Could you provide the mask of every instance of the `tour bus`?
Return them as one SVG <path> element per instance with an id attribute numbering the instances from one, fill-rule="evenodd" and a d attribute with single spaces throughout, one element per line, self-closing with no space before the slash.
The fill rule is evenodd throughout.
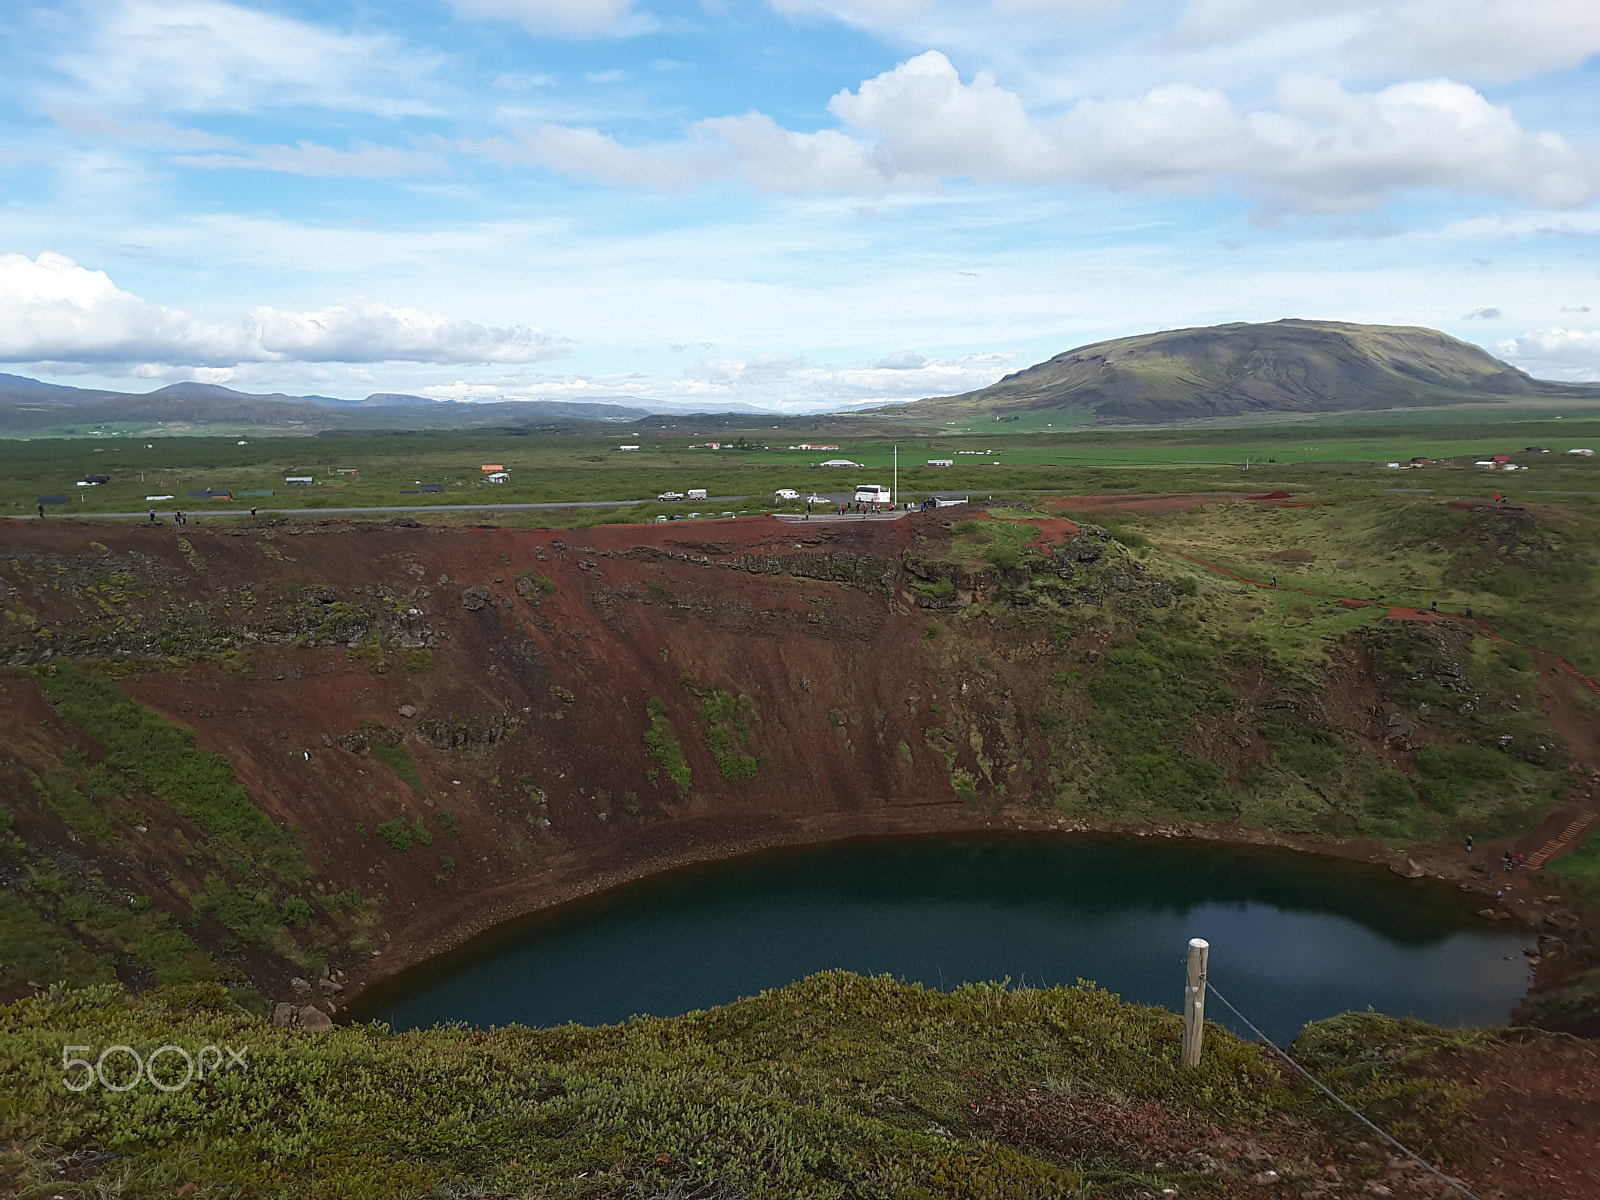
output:
<path id="1" fill-rule="evenodd" d="M 892 492 L 889 486 L 877 484 L 861 484 L 854 487 L 854 500 L 859 503 L 880 504 L 887 506 L 892 504 Z"/>

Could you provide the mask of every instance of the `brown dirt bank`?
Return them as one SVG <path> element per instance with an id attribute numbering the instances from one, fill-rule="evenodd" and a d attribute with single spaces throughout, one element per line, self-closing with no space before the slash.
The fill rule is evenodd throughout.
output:
<path id="1" fill-rule="evenodd" d="M 761 849 L 873 835 L 1000 828 L 1162 833 L 1404 863 L 1403 858 L 1362 841 L 1331 844 L 1228 822 L 1066 820 L 1054 808 L 1049 745 L 1037 719 L 1066 661 L 1098 662 L 1107 642 L 1103 619 L 1173 605 L 1172 589 L 1111 543 L 1077 538 L 1059 573 L 1077 608 L 1100 614 L 1067 637 L 1024 612 L 1026 580 L 949 561 L 945 522 L 932 512 L 889 523 L 792 525 L 765 518 L 565 531 L 319 522 L 145 528 L 114 523 L 6 523 L 0 534 L 0 656 L 12 666 L 0 682 L 0 782 L 33 865 L 2 867 L 0 885 L 22 895 L 46 856 L 69 887 L 111 906 L 144 895 L 271 1001 L 306 998 L 289 980 L 313 976 L 323 960 L 344 975 L 313 999 L 336 1012 L 364 991 L 519 916 L 661 870 Z M 112 834 L 88 832 L 36 786 L 74 750 L 92 764 L 105 753 L 44 701 L 36 672 L 60 661 L 126 662 L 125 690 L 231 760 L 252 801 L 295 837 L 313 874 L 308 900 L 358 893 L 378 921 L 359 927 L 330 907 L 286 945 L 240 937 L 185 902 L 220 868 L 200 850 L 198 830 L 149 794 L 110 802 Z M 1411 873 L 1489 892 L 1506 886 L 1508 915 L 1537 926 L 1559 908 L 1521 878 L 1490 885 L 1461 850 L 1414 851 Z M 1231 715 L 1196 723 L 1194 738 L 1230 772 L 1245 772 L 1268 751 Z M 1383 746 L 1370 680 L 1330 692 L 1356 735 Z M 1275 684 L 1252 677 L 1238 681 L 1242 704 L 1273 702 Z M 243 876 L 228 882 L 276 905 L 286 888 Z M 124 955 L 116 968 L 127 983 L 151 981 Z M 22 994 L 29 980 L 0 978 L 0 994 Z"/>

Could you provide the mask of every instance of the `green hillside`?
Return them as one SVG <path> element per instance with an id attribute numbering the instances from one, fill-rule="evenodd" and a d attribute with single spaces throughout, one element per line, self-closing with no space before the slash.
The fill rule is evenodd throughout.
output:
<path id="1" fill-rule="evenodd" d="M 1273 413 L 1319 413 L 1529 400 L 1600 401 L 1600 385 L 1576 385 L 1537 380 L 1475 346 L 1430 329 L 1290 319 L 1266 324 L 1241 323 L 1159 332 L 1092 344 L 1071 350 L 968 394 L 923 400 L 901 411 L 927 418 L 1065 411 L 1083 413 L 1103 422 L 1152 423 Z"/>

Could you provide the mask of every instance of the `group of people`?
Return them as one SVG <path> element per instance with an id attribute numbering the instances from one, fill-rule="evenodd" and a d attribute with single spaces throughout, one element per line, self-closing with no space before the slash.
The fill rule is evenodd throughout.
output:
<path id="1" fill-rule="evenodd" d="M 173 525 L 182 527 L 187 525 L 187 514 L 181 510 L 175 510 L 173 517 Z M 151 508 L 148 515 L 149 525 L 155 525 L 159 523 L 156 508 Z M 257 515 L 257 508 L 252 506 L 248 513 L 253 520 Z"/>
<path id="2" fill-rule="evenodd" d="M 1520 853 L 1514 853 L 1508 849 L 1503 851 L 1500 865 L 1503 873 L 1508 874 L 1521 868 L 1524 863 L 1524 855 Z M 1472 853 L 1474 849 L 1474 840 L 1470 835 L 1465 838 L 1465 848 L 1468 853 Z M 1486 876 L 1491 882 L 1494 877 L 1494 864 L 1491 862 L 1485 866 Z"/>

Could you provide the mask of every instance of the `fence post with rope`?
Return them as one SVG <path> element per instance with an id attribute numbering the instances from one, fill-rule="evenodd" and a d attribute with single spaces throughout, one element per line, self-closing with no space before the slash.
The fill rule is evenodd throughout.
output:
<path id="1" fill-rule="evenodd" d="M 1208 976 L 1208 942 L 1195 937 L 1189 943 L 1182 1057 L 1182 1067 L 1191 1068 L 1199 1065 L 1206 992 L 1214 995 L 1251 1033 L 1336 1105 L 1383 1141 L 1424 1168 L 1441 1182 L 1467 1200 L 1481 1200 L 1478 1196 L 1459 1180 L 1448 1175 L 1404 1145 L 1346 1102 L 1267 1036 L 1210 983 Z"/>
<path id="2" fill-rule="evenodd" d="M 1202 1053 L 1209 944 L 1205 939 L 1193 938 L 1188 943 L 1187 971 L 1184 1010 L 1184 1024 L 1181 1061 L 1184 1069 L 1192 1069 L 1199 1066 Z"/>

